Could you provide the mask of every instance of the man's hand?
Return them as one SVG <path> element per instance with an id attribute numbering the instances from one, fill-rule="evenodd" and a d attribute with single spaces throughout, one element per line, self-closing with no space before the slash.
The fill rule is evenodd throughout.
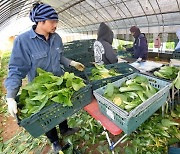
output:
<path id="1" fill-rule="evenodd" d="M 71 61 L 70 65 L 76 68 L 77 70 L 82 71 L 85 69 L 85 66 L 82 64 L 78 62 L 72 61 Z"/>
<path id="2" fill-rule="evenodd" d="M 137 62 L 141 62 L 142 60 L 143 59 L 139 57 L 136 61 Z"/>
<path id="3" fill-rule="evenodd" d="M 14 98 L 6 98 L 8 106 L 8 110 L 11 115 L 11 116 L 15 117 L 15 116 L 17 112 L 17 103 Z"/>

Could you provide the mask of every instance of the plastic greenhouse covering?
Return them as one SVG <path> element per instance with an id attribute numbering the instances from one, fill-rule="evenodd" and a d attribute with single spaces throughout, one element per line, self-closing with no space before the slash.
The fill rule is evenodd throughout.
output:
<path id="1" fill-rule="evenodd" d="M 100 22 L 105 22 L 114 30 L 116 34 L 125 34 L 129 33 L 128 29 L 133 25 L 139 26 L 144 33 L 162 33 L 164 32 L 169 33 L 173 33 L 180 28 L 180 0 L 72 0 L 40 0 L 40 1 L 51 5 L 55 8 L 59 15 L 59 23 L 58 28 L 64 31 L 69 32 L 87 33 L 88 32 L 97 31 Z M 29 16 L 30 9 L 32 8 L 32 4 L 36 2 L 36 0 L 0 0 L 0 7 L 1 11 L 0 16 L 0 27 L 1 29 L 7 25 L 11 20 L 16 19 L 23 17 Z"/>

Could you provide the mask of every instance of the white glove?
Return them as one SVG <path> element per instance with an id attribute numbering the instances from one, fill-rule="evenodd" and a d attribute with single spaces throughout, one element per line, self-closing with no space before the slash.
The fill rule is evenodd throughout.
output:
<path id="1" fill-rule="evenodd" d="M 141 62 L 142 60 L 143 59 L 139 57 L 136 61 L 137 62 Z"/>
<path id="2" fill-rule="evenodd" d="M 122 59 L 119 57 L 118 58 L 118 63 L 127 62 L 126 60 Z"/>
<path id="3" fill-rule="evenodd" d="M 78 62 L 72 61 L 71 61 L 70 65 L 76 68 L 77 70 L 82 71 L 85 69 L 85 66 L 82 64 Z"/>
<path id="4" fill-rule="evenodd" d="M 15 117 L 15 115 L 17 112 L 17 103 L 14 98 L 6 98 L 8 106 L 8 110 L 11 115 L 11 116 Z"/>

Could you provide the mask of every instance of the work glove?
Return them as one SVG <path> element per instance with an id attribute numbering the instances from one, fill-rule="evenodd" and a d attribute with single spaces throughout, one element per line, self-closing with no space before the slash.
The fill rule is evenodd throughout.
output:
<path id="1" fill-rule="evenodd" d="M 119 57 L 118 58 L 118 63 L 127 62 L 126 60 L 122 59 Z"/>
<path id="2" fill-rule="evenodd" d="M 6 99 L 8 106 L 8 110 L 11 115 L 11 116 L 15 117 L 15 116 L 17 113 L 17 103 L 14 98 L 6 98 Z"/>
<path id="3" fill-rule="evenodd" d="M 85 69 L 85 66 L 82 64 L 78 62 L 72 61 L 71 61 L 70 65 L 76 68 L 77 70 L 82 71 Z"/>
<path id="4" fill-rule="evenodd" d="M 142 60 L 143 59 L 139 57 L 136 61 L 137 62 L 141 62 Z"/>

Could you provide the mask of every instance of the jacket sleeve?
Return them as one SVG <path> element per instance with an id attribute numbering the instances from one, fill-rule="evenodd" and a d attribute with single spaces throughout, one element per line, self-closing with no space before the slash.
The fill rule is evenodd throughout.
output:
<path id="1" fill-rule="evenodd" d="M 25 78 L 31 67 L 31 62 L 29 54 L 28 56 L 27 50 L 24 49 L 21 42 L 20 38 L 17 38 L 14 43 L 14 45 L 12 51 L 12 52 L 9 63 L 9 70 L 7 79 L 5 81 L 5 86 L 7 90 L 7 98 L 15 98 L 19 90 L 19 89 L 22 84 L 22 79 Z"/>
<path id="2" fill-rule="evenodd" d="M 69 67 L 70 63 L 72 60 L 69 59 L 63 56 L 63 53 L 61 53 L 61 62 L 60 63 L 66 67 Z"/>
<path id="3" fill-rule="evenodd" d="M 119 62 L 118 61 L 118 60 L 117 56 L 114 51 L 111 45 L 107 43 L 102 44 L 104 45 L 105 52 L 105 56 L 106 58 L 111 64 Z"/>
<path id="4" fill-rule="evenodd" d="M 141 53 L 139 57 L 142 58 L 147 57 L 148 50 L 148 46 L 147 41 L 145 37 L 142 37 L 140 41 L 140 49 Z"/>
<path id="5" fill-rule="evenodd" d="M 135 51 L 134 50 L 133 46 L 132 48 L 126 48 L 126 51 L 131 52 Z"/>

